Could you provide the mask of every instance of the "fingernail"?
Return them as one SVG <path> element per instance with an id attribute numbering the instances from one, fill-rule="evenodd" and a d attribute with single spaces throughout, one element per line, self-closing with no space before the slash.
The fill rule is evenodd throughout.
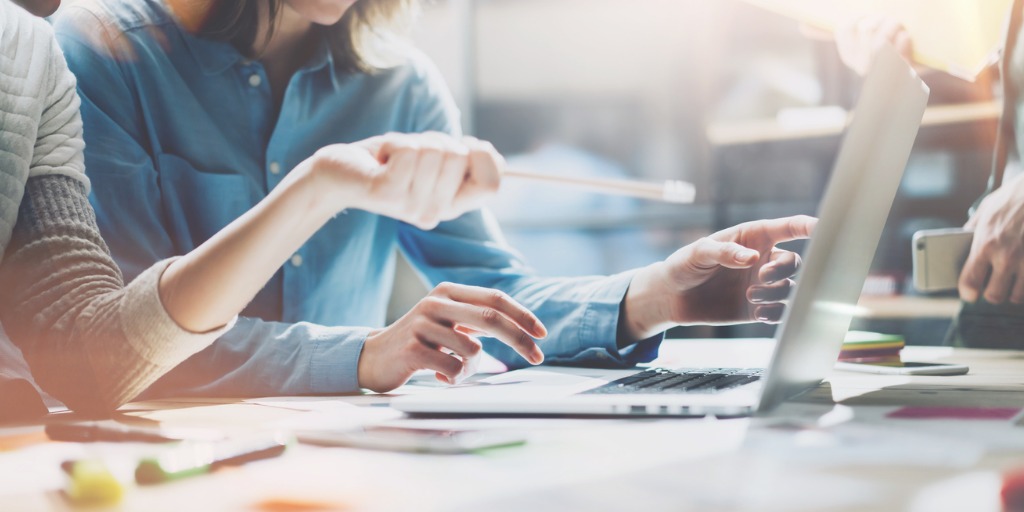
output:
<path id="1" fill-rule="evenodd" d="M 543 363 L 544 359 L 544 354 L 539 348 L 535 348 L 531 358 L 531 362 L 536 365 Z"/>
<path id="2" fill-rule="evenodd" d="M 546 327 L 541 323 L 539 322 L 535 324 L 534 332 L 535 338 L 541 338 L 539 339 L 545 338 L 548 334 Z"/>
<path id="3" fill-rule="evenodd" d="M 755 290 L 750 292 L 750 302 L 755 303 L 761 303 L 766 301 L 766 295 L 764 291 L 759 290 Z"/>
<path id="4" fill-rule="evenodd" d="M 765 315 L 760 315 L 760 314 L 756 316 L 756 320 L 759 322 L 766 322 L 766 323 L 771 321 L 771 319 Z"/>

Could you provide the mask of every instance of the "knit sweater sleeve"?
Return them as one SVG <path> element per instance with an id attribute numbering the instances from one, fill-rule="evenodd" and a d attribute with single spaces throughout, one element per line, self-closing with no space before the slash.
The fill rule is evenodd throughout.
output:
<path id="1" fill-rule="evenodd" d="M 69 69 L 65 59 L 49 27 L 35 30 L 37 40 L 35 44 L 43 48 L 32 48 L 41 55 L 41 65 L 46 66 L 46 72 L 42 74 L 41 91 L 42 109 L 38 123 L 38 130 L 30 164 L 29 177 L 48 175 L 64 175 L 84 183 L 88 192 L 89 181 L 85 174 L 83 128 L 80 112 L 81 102 L 77 92 L 77 81 Z"/>
<path id="2" fill-rule="evenodd" d="M 83 183 L 62 174 L 29 178 L 13 236 L 0 271 L 0 319 L 11 339 L 21 348 L 38 384 L 74 410 L 92 413 L 105 413 L 132 399 L 170 369 L 213 342 L 228 326 L 209 333 L 191 333 L 179 327 L 163 308 L 158 291 L 159 277 L 172 260 L 165 260 L 152 266 L 126 286 L 101 237 Z"/>

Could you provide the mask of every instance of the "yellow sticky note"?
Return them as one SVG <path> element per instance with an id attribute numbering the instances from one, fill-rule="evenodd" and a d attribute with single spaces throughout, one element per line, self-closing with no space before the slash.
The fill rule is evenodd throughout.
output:
<path id="1" fill-rule="evenodd" d="M 900 21 L 906 28 L 912 39 L 915 59 L 922 64 L 973 81 L 982 70 L 996 60 L 1005 32 L 1005 26 L 1013 0 L 743 0 L 748 3 L 797 20 L 811 26 L 831 31 L 843 24 L 870 15 L 885 15 Z"/>

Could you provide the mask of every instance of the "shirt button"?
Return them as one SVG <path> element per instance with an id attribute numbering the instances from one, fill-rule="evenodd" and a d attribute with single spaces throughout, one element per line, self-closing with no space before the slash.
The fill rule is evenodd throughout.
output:
<path id="1" fill-rule="evenodd" d="M 276 175 L 281 173 L 281 164 L 275 161 L 269 164 L 269 172 Z"/>
<path id="2" fill-rule="evenodd" d="M 290 259 L 291 264 L 295 267 L 300 267 L 303 263 L 303 259 L 301 255 L 299 254 L 294 254 Z"/>
<path id="3" fill-rule="evenodd" d="M 262 82 L 262 78 L 257 74 L 251 74 L 248 80 L 249 84 L 253 87 L 258 87 L 260 86 Z"/>

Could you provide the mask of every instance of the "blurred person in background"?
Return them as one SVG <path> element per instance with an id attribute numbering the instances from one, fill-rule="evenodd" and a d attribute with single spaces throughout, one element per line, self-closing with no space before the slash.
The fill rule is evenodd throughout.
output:
<path id="1" fill-rule="evenodd" d="M 1024 41 L 1020 34 L 1024 9 L 1024 0 L 1015 0 L 1007 17 L 1006 32 L 998 66 L 1001 73 L 1003 97 L 1003 111 L 998 129 L 992 168 L 986 193 L 971 208 L 965 228 L 974 231 L 973 243 L 959 280 L 959 293 L 964 305 L 950 330 L 950 341 L 955 344 L 973 347 L 1024 349 L 1024 175 L 1021 171 L 1020 158 L 1024 142 Z M 898 20 L 885 17 L 869 17 L 849 23 L 836 31 L 835 38 L 840 57 L 846 65 L 860 74 L 864 74 L 874 54 L 882 44 L 892 44 L 909 61 L 913 62 L 913 39 Z"/>

